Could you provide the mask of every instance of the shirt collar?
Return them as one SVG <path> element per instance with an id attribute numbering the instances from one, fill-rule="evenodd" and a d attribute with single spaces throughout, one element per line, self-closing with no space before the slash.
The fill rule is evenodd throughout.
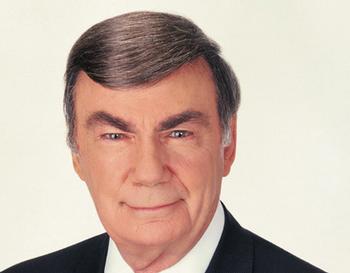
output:
<path id="1" fill-rule="evenodd" d="M 199 273 L 203 273 L 205 272 L 216 249 L 223 231 L 225 219 L 223 207 L 220 202 L 219 202 L 215 213 L 206 231 L 194 247 L 178 262 L 172 266 L 160 272 L 163 273 L 180 273 L 184 272 Z M 109 241 L 108 250 L 105 267 L 105 273 L 112 273 L 116 272 L 123 273 L 133 273 L 133 271 L 130 267 L 124 260 L 114 242 L 110 238 Z"/>

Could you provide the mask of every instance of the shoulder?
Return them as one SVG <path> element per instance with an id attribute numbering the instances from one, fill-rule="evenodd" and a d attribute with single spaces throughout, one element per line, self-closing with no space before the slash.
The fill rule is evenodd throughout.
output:
<path id="1" fill-rule="evenodd" d="M 292 273 L 296 272 L 303 273 L 320 273 L 324 272 L 316 267 L 281 248 L 270 242 L 249 231 L 246 231 L 248 235 L 252 237 L 253 249 L 254 253 L 253 266 L 255 273 L 276 272 Z"/>
<path id="2" fill-rule="evenodd" d="M 108 234 L 104 233 L 60 250 L 56 251 L 52 253 L 22 262 L 7 269 L 1 272 L 4 273 L 47 273 L 47 272 L 54 273 L 68 273 L 75 272 L 78 266 L 89 258 L 92 250 L 95 250 L 93 255 L 97 255 L 95 251 L 99 250 L 100 255 L 106 255 L 102 252 L 107 252 L 108 240 Z"/>
<path id="3" fill-rule="evenodd" d="M 224 206 L 225 216 L 225 223 L 223 232 L 217 250 L 217 257 L 215 260 L 219 262 L 215 265 L 224 266 L 223 268 L 232 268 L 233 264 L 237 265 L 241 272 L 267 273 L 265 272 L 274 273 L 296 273 L 320 273 L 324 272 L 311 264 L 295 256 L 287 251 L 264 239 L 250 231 L 242 228 L 226 208 Z M 227 257 L 224 259 L 221 257 Z"/>

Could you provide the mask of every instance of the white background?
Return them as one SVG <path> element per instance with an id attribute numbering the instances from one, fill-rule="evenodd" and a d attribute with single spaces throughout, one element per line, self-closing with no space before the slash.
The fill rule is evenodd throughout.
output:
<path id="1" fill-rule="evenodd" d="M 103 232 L 86 188 L 73 171 L 69 151 L 65 144 L 65 125 L 62 111 L 63 77 L 67 55 L 72 45 L 82 32 L 95 23 L 123 12 L 138 10 L 151 10 L 171 12 L 189 17 L 222 46 L 223 53 L 236 72 L 241 84 L 243 100 L 239 114 L 237 158 L 231 174 L 224 182 L 222 199 L 241 225 L 329 272 L 346 272 L 350 255 L 350 173 L 350 83 L 350 41 L 348 13 L 350 9 L 349 1 L 288 1 L 284 0 L 250 1 L 131 1 L 81 0 L 77 1 L 1 0 L 0 5 L 0 130 L 0 270 L 20 261 L 59 249 L 99 233 Z"/>

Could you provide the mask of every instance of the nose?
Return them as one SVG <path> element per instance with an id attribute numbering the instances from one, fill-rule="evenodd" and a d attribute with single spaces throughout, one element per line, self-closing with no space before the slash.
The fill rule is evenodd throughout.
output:
<path id="1" fill-rule="evenodd" d="M 164 148 L 161 144 L 155 140 L 146 140 L 141 142 L 136 145 L 136 154 L 134 166 L 132 170 L 132 179 L 133 183 L 139 186 L 145 186 L 152 187 L 169 181 L 171 174 L 170 170 L 166 163 L 166 152 Z"/>

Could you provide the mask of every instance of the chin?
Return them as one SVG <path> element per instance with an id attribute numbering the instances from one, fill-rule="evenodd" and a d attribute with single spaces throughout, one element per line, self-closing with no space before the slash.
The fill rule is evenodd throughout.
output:
<path id="1" fill-rule="evenodd" d="M 133 243 L 148 246 L 155 246 L 166 245 L 185 237 L 190 231 L 189 225 L 185 225 L 185 223 L 180 224 L 181 220 L 175 223 L 164 220 L 157 220 L 146 223 L 140 225 L 135 227 L 134 232 L 129 232 L 128 236 Z"/>
<path id="2" fill-rule="evenodd" d="M 156 246 L 166 245 L 178 240 L 185 239 L 193 233 L 192 221 L 189 213 L 185 206 L 184 207 L 181 201 L 175 206 L 159 210 L 151 211 L 138 211 L 136 212 L 129 209 L 123 211 L 124 213 L 116 215 L 106 214 L 99 214 L 101 222 L 102 222 L 107 232 L 114 241 L 123 243 L 130 243 L 135 245 Z"/>
<path id="3" fill-rule="evenodd" d="M 171 221 L 167 220 L 153 220 L 145 221 L 141 223 L 134 223 L 125 221 L 117 226 L 109 225 L 105 225 L 106 231 L 115 242 L 127 243 L 129 244 L 143 246 L 150 246 L 148 247 L 167 245 L 172 243 L 181 239 L 185 239 L 187 235 L 191 232 L 190 221 L 186 220 L 187 221 L 176 220 L 178 221 Z"/>

